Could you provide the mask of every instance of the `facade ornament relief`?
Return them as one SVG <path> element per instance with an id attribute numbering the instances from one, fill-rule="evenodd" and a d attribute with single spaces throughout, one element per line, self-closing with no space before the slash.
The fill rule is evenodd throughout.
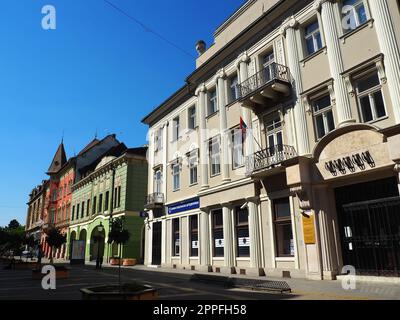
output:
<path id="1" fill-rule="evenodd" d="M 299 200 L 299 206 L 300 210 L 307 211 L 311 210 L 311 206 L 307 190 L 304 189 L 306 188 L 302 185 L 297 185 L 299 186 L 291 187 L 290 189 L 290 193 L 292 196 L 296 196 Z"/>
<path id="2" fill-rule="evenodd" d="M 296 28 L 299 24 L 298 20 L 293 16 L 292 16 L 288 18 L 283 22 L 283 23 L 280 29 L 280 33 L 284 36 L 286 36 L 286 31 L 291 28 Z"/>
<path id="3" fill-rule="evenodd" d="M 200 93 L 204 93 L 208 90 L 207 89 L 204 83 L 202 83 L 202 85 L 201 83 L 197 89 L 196 88 L 195 95 L 198 96 L 199 94 Z"/>
<path id="4" fill-rule="evenodd" d="M 385 69 L 384 64 L 382 60 L 383 59 L 379 59 L 376 63 L 376 67 L 382 84 L 386 84 L 387 83 L 387 79 Z"/>
<path id="5" fill-rule="evenodd" d="M 333 106 L 337 105 L 336 104 L 336 100 L 334 88 L 333 82 L 332 82 L 327 86 L 328 88 L 329 93 L 331 100 L 332 107 Z"/>
<path id="6" fill-rule="evenodd" d="M 351 79 L 350 75 L 345 75 L 344 78 L 345 83 L 347 88 L 348 94 L 352 97 L 356 96 L 355 95 L 355 92 Z"/>
<path id="7" fill-rule="evenodd" d="M 240 68 L 240 64 L 243 63 L 248 63 L 250 60 L 250 58 L 246 50 L 245 52 L 241 53 L 236 61 L 236 67 L 239 68 Z"/>

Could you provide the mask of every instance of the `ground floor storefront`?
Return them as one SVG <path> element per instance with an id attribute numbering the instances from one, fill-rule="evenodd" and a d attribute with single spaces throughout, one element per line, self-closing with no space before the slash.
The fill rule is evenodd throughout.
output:
<path id="1" fill-rule="evenodd" d="M 131 215 L 119 214 L 113 218 L 124 218 L 123 227 L 129 231 L 130 235 L 129 241 L 120 248 L 116 243 L 108 244 L 108 237 L 110 230 L 110 216 L 98 216 L 95 218 L 79 224 L 70 226 L 68 233 L 67 244 L 68 251 L 67 254 L 69 260 L 96 261 L 97 257 L 101 257 L 104 262 L 108 262 L 113 258 L 117 258 L 120 256 L 124 259 L 134 259 L 139 263 L 142 259 L 142 236 L 144 232 L 143 219 L 136 215 Z"/>
<path id="2" fill-rule="evenodd" d="M 163 215 L 153 215 L 150 210 L 146 226 L 145 265 L 169 268 L 197 270 L 219 273 L 332 280 L 343 273 L 354 272 L 358 275 L 399 277 L 400 273 L 400 210 L 399 183 L 400 161 L 400 134 L 396 128 L 391 131 L 381 132 L 371 126 L 357 124 L 337 129 L 319 142 L 311 155 L 306 157 L 298 157 L 282 163 L 277 168 L 266 168 L 243 180 L 201 192 L 195 197 L 177 203 L 167 204 Z"/>

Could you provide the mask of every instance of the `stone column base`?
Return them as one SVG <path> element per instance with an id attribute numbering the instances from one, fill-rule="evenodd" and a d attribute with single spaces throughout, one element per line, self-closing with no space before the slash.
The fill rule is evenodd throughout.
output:
<path id="1" fill-rule="evenodd" d="M 335 271 L 323 271 L 323 280 L 337 280 L 337 274 L 339 274 Z"/>
<path id="2" fill-rule="evenodd" d="M 198 269 L 201 272 L 213 272 L 212 266 L 210 265 L 206 265 L 208 266 L 201 265 L 203 266 L 199 266 Z"/>
<path id="3" fill-rule="evenodd" d="M 266 276 L 265 272 L 263 268 L 244 268 L 246 271 L 246 275 L 253 276 Z"/>
<path id="4" fill-rule="evenodd" d="M 222 267 L 220 268 L 221 272 L 222 273 L 232 275 L 232 274 L 236 274 L 236 268 L 234 267 Z"/>

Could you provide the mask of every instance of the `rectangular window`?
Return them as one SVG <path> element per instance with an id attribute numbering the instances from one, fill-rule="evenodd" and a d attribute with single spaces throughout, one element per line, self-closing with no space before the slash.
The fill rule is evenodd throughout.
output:
<path id="1" fill-rule="evenodd" d="M 270 81 L 274 78 L 275 68 L 274 69 L 275 61 L 275 57 L 274 52 L 271 52 L 263 56 L 262 60 L 263 62 L 263 68 L 262 75 L 263 79 L 262 79 L 264 83 L 266 83 Z"/>
<path id="2" fill-rule="evenodd" d="M 72 221 L 76 218 L 74 217 L 75 215 L 75 206 L 72 207 L 71 221 Z"/>
<path id="3" fill-rule="evenodd" d="M 229 79 L 229 103 L 231 103 L 235 101 L 239 98 L 239 92 L 238 81 L 238 77 L 236 74 Z"/>
<path id="4" fill-rule="evenodd" d="M 345 33 L 355 29 L 364 23 L 368 20 L 367 15 L 366 8 L 363 0 L 343 0 L 342 7 L 342 13 L 343 23 L 342 23 Z"/>
<path id="5" fill-rule="evenodd" d="M 249 235 L 248 214 L 248 209 L 241 209 L 240 207 L 236 207 L 235 210 L 236 237 L 237 253 L 237 257 L 250 257 L 250 239 Z"/>
<path id="6" fill-rule="evenodd" d="M 105 195 L 105 204 L 104 211 L 108 211 L 109 207 L 109 191 L 107 191 Z"/>
<path id="7" fill-rule="evenodd" d="M 177 117 L 173 119 L 173 141 L 177 141 L 180 137 L 180 119 L 181 118 Z"/>
<path id="8" fill-rule="evenodd" d="M 163 144 L 162 145 L 163 135 L 163 130 L 164 129 L 160 128 L 155 131 L 154 140 L 154 144 L 155 150 L 156 152 L 162 150 Z"/>
<path id="9" fill-rule="evenodd" d="M 87 203 L 86 215 L 89 216 L 90 212 L 90 198 L 89 200 L 88 198 Z"/>
<path id="10" fill-rule="evenodd" d="M 180 219 L 178 218 L 172 220 L 172 225 L 173 231 L 172 229 L 173 243 L 173 256 L 178 257 L 180 256 Z"/>
<path id="11" fill-rule="evenodd" d="M 211 115 L 218 111 L 217 95 L 216 90 L 217 89 L 213 89 L 209 91 L 208 95 L 209 99 L 208 108 L 208 115 Z"/>
<path id="12" fill-rule="evenodd" d="M 190 225 L 190 256 L 193 257 L 198 257 L 198 250 L 199 246 L 198 237 L 198 215 L 194 215 L 189 217 Z"/>
<path id="13" fill-rule="evenodd" d="M 245 158 L 244 157 L 244 152 L 243 137 L 242 130 L 239 128 L 235 128 L 237 129 L 232 130 L 231 134 L 232 138 L 232 159 L 233 169 L 235 169 L 243 166 Z"/>
<path id="14" fill-rule="evenodd" d="M 83 200 L 81 208 L 81 219 L 85 218 L 84 217 L 85 207 L 85 203 Z"/>
<path id="15" fill-rule="evenodd" d="M 102 212 L 103 210 L 103 206 L 102 208 L 103 204 L 103 194 L 100 194 L 99 197 L 98 208 L 98 212 Z"/>
<path id="16" fill-rule="evenodd" d="M 162 188 L 163 184 L 162 177 L 162 173 L 161 169 L 157 169 L 154 174 L 154 186 L 153 188 L 155 193 L 162 193 Z"/>
<path id="17" fill-rule="evenodd" d="M 318 21 L 315 21 L 305 27 L 305 39 L 307 50 L 307 54 L 310 55 L 316 52 L 322 48 L 322 42 L 320 30 Z"/>
<path id="18" fill-rule="evenodd" d="M 121 186 L 118 187 L 118 192 L 117 205 L 118 209 L 121 205 Z"/>
<path id="19" fill-rule="evenodd" d="M 274 221 L 275 233 L 276 249 L 277 257 L 294 257 L 294 243 L 292 229 L 292 224 L 289 198 L 284 198 L 282 199 L 278 199 L 273 201 L 274 209 Z"/>
<path id="20" fill-rule="evenodd" d="M 97 197 L 95 196 L 93 199 L 92 213 L 93 215 L 96 214 Z"/>
<path id="21" fill-rule="evenodd" d="M 212 223 L 213 235 L 212 233 L 213 239 L 213 256 L 216 257 L 224 257 L 224 245 L 223 224 L 223 214 L 221 208 L 220 210 L 216 210 L 212 212 Z"/>
<path id="22" fill-rule="evenodd" d="M 313 114 L 316 131 L 317 138 L 318 140 L 322 138 L 327 134 L 335 129 L 335 126 L 333 114 L 330 95 L 326 95 L 312 102 L 313 110 Z"/>
<path id="23" fill-rule="evenodd" d="M 190 185 L 197 184 L 198 180 L 198 151 L 196 150 L 194 151 L 192 151 L 189 156 L 189 161 L 190 179 Z"/>
<path id="24" fill-rule="evenodd" d="M 381 85 L 379 77 L 376 72 L 361 79 L 356 82 L 357 96 L 361 115 L 362 121 L 366 123 L 377 120 L 384 117 L 387 115 L 383 97 Z"/>
<path id="25" fill-rule="evenodd" d="M 196 112 L 196 106 L 193 106 L 188 109 L 188 128 L 193 130 L 194 129 L 197 127 Z"/>
<path id="26" fill-rule="evenodd" d="M 175 164 L 174 166 L 173 164 L 173 191 L 176 191 L 180 189 L 180 166 L 179 164 Z"/>
<path id="27" fill-rule="evenodd" d="M 279 116 L 276 117 L 265 123 L 268 152 L 268 156 L 279 156 L 279 152 L 283 151 L 283 137 L 282 124 L 281 120 Z"/>
<path id="28" fill-rule="evenodd" d="M 80 208 L 80 204 L 77 204 L 76 219 L 79 219 Z"/>
<path id="29" fill-rule="evenodd" d="M 220 144 L 219 137 L 215 137 L 209 140 L 209 160 L 211 168 L 211 176 L 215 176 L 220 174 Z"/>

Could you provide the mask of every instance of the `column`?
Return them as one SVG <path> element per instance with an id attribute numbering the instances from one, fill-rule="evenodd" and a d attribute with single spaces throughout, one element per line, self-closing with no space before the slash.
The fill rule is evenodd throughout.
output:
<path id="1" fill-rule="evenodd" d="M 164 195 L 164 200 L 166 203 L 167 199 L 166 200 L 167 193 L 167 175 L 168 169 L 167 171 L 168 155 L 168 145 L 169 147 L 168 140 L 168 122 L 166 122 L 163 126 L 163 157 L 162 164 L 163 162 L 162 175 L 162 191 Z"/>
<path id="2" fill-rule="evenodd" d="M 299 23 L 292 17 L 285 21 L 281 29 L 282 34 L 285 36 L 288 56 L 288 62 L 290 71 L 294 84 L 293 92 L 295 103 L 294 110 L 294 114 L 296 122 L 295 126 L 297 139 L 297 151 L 299 155 L 303 155 L 310 154 L 310 149 L 305 108 L 302 99 L 300 98 L 300 94 L 303 90 L 300 65 L 299 53 L 298 49 L 295 29 Z"/>
<path id="3" fill-rule="evenodd" d="M 235 258 L 234 254 L 235 250 L 233 235 L 232 207 L 230 203 L 222 204 L 223 216 L 223 222 L 224 244 L 224 257 L 225 267 L 228 273 L 232 274 L 235 273 Z"/>
<path id="4" fill-rule="evenodd" d="M 387 0 L 375 0 L 373 1 L 369 1 L 369 4 L 372 16 L 374 19 L 374 24 L 377 32 L 380 48 L 384 56 L 385 67 L 388 84 L 393 106 L 393 110 L 395 115 L 396 123 L 400 123 L 400 52 L 399 47 L 396 41 L 395 32 Z"/>
<path id="5" fill-rule="evenodd" d="M 208 147 L 207 143 L 206 120 L 206 87 L 202 83 L 196 91 L 196 96 L 198 97 L 199 121 L 200 136 L 199 147 L 199 155 L 200 153 L 199 165 L 201 172 L 201 189 L 203 190 L 209 188 L 208 181 L 208 164 L 207 153 Z"/>
<path id="6" fill-rule="evenodd" d="M 210 234 L 209 227 L 210 229 L 209 218 L 210 210 L 207 208 L 202 208 L 200 215 L 200 261 L 201 269 L 208 272 L 212 271 L 211 266 L 211 261 L 210 240 Z"/>
<path id="7" fill-rule="evenodd" d="M 339 127 L 355 122 L 352 115 L 350 102 L 345 82 L 341 74 L 344 70 L 344 66 L 340 46 L 340 42 L 336 24 L 333 0 L 316 0 L 314 7 L 317 10 L 321 9 L 321 14 L 324 34 L 325 38 L 330 69 L 331 74 L 334 80 L 335 103 L 339 122 L 338 125 Z"/>
<path id="8" fill-rule="evenodd" d="M 251 198 L 247 199 L 248 204 L 249 222 L 249 226 L 250 244 L 251 242 L 250 251 L 250 266 L 254 271 L 257 275 L 264 275 L 262 268 L 263 262 L 262 264 L 261 245 L 260 222 L 260 220 L 257 202 L 258 204 L 257 198 Z"/>
<path id="9" fill-rule="evenodd" d="M 243 120 L 248 127 L 248 132 L 245 144 L 244 152 L 245 156 L 251 156 L 254 152 L 254 140 L 252 132 L 251 133 L 252 127 L 252 116 L 251 111 L 249 108 L 242 105 L 241 110 L 241 115 Z M 236 63 L 238 70 L 239 79 L 239 83 L 244 82 L 249 77 L 248 70 L 248 65 L 250 58 L 246 51 L 239 56 L 239 57 Z"/>
<path id="10" fill-rule="evenodd" d="M 219 116 L 220 124 L 221 146 L 221 166 L 222 182 L 226 183 L 231 181 L 229 173 L 229 162 L 228 141 L 229 135 L 227 131 L 227 125 L 226 102 L 226 91 L 225 93 L 226 85 L 226 75 L 224 69 L 220 69 L 216 76 L 216 83 L 218 95 L 218 100 Z"/>
<path id="11" fill-rule="evenodd" d="M 154 169 L 153 171 L 154 164 L 154 149 L 155 151 L 154 144 L 154 137 L 155 133 L 153 129 L 149 129 L 148 136 L 149 143 L 148 154 L 149 171 L 148 178 L 148 192 L 149 194 L 153 193 L 154 187 L 153 189 L 154 177 Z"/>
<path id="12" fill-rule="evenodd" d="M 161 236 L 162 234 L 161 247 L 161 263 L 163 267 L 166 263 L 166 257 L 167 239 L 167 230 L 166 219 L 164 219 L 161 221 L 162 225 L 161 230 L 162 228 Z"/>

